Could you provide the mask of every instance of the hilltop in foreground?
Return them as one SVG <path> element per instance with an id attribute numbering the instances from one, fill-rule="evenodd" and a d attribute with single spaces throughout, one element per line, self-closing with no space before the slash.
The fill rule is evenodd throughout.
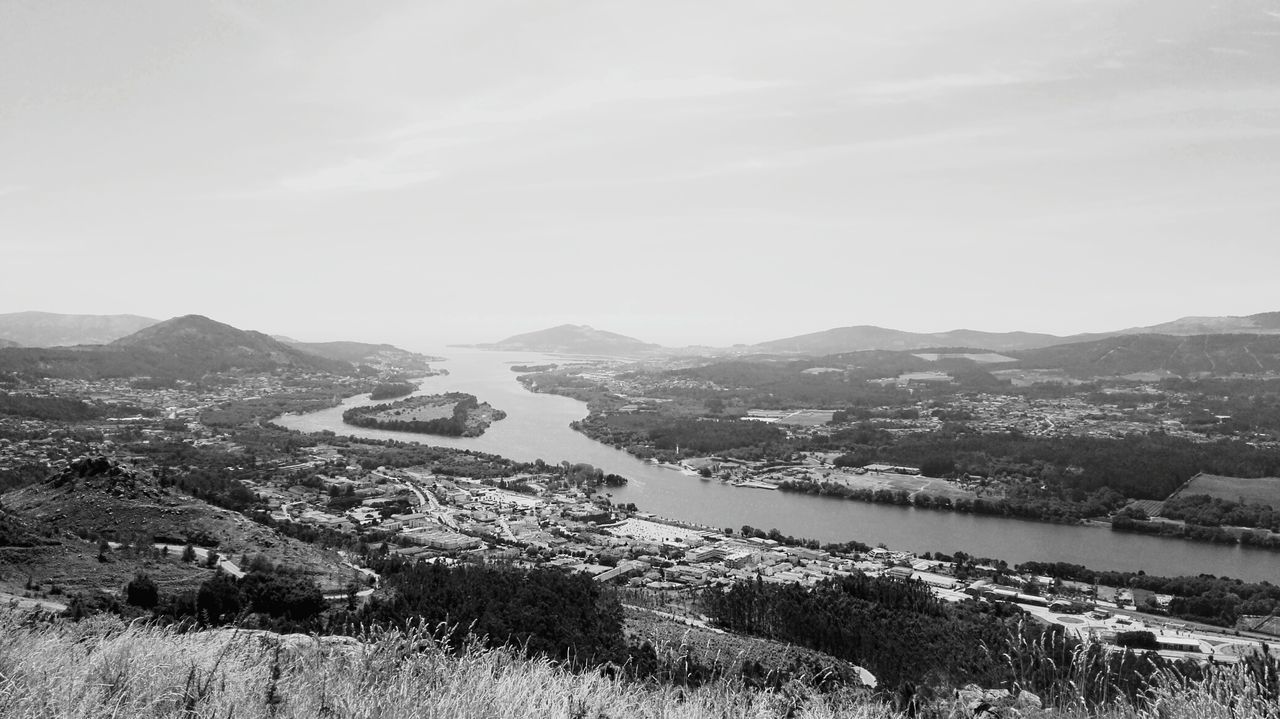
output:
<path id="1" fill-rule="evenodd" d="M 363 641 L 226 630 L 181 633 L 102 617 L 77 624 L 33 622 L 11 613 L 0 613 L 0 630 L 7 639 L 0 647 L 0 700 L 5 718 L 120 716 L 181 717 L 449 717 L 558 717 L 626 719 L 632 717 L 790 717 L 874 719 L 906 716 L 861 692 L 820 693 L 795 686 L 774 692 L 748 691 L 729 681 L 695 688 L 616 681 L 599 671 L 568 672 L 547 659 L 524 659 L 508 648 L 481 649 L 474 645 L 457 654 L 444 649 L 426 636 L 395 633 L 365 637 Z M 1221 681 L 1152 688 L 1150 710 L 1118 704 L 1092 714 L 1080 708 L 1018 711 L 1006 708 L 1006 716 L 1041 716 L 1074 719 L 1089 716 L 1182 718 L 1228 716 L 1247 719 L 1275 716 L 1275 711 L 1244 682 Z M 939 716 L 967 716 L 972 712 L 963 698 L 941 700 L 932 710 Z"/>

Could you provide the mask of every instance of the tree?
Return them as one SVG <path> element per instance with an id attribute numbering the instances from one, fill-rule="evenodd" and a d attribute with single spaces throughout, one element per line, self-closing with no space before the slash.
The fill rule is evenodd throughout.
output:
<path id="1" fill-rule="evenodd" d="M 152 609 L 158 604 L 159 598 L 158 588 L 154 581 L 144 573 L 140 572 L 125 586 L 125 597 L 128 604 L 146 609 Z"/>
<path id="2" fill-rule="evenodd" d="M 187 543 L 184 548 L 181 557 L 181 561 L 188 563 L 194 562 L 196 558 L 196 554 L 194 546 L 190 543 Z"/>
<path id="3" fill-rule="evenodd" d="M 219 572 L 212 578 L 202 583 L 197 593 L 196 602 L 196 611 L 209 623 L 220 623 L 225 619 L 230 619 L 239 613 L 243 604 L 241 593 L 234 580 L 228 575 Z"/>

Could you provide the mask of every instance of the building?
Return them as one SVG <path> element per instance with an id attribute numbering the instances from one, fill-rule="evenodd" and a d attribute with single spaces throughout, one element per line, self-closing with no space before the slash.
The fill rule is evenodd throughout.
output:
<path id="1" fill-rule="evenodd" d="M 425 527 L 436 523 L 435 519 L 430 515 L 423 513 L 412 513 L 408 514 L 392 515 L 391 519 L 400 523 L 403 528 L 410 528 Z"/>

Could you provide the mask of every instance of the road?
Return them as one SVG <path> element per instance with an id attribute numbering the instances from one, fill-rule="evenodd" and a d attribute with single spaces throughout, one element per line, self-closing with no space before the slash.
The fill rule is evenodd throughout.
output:
<path id="1" fill-rule="evenodd" d="M 219 555 L 218 566 L 224 572 L 238 579 L 243 577 L 247 574 L 238 565 L 226 557 Z M 158 549 L 166 548 L 175 556 L 180 557 L 185 549 L 185 545 L 177 545 L 161 543 L 157 543 L 152 546 Z M 198 562 L 206 562 L 211 550 L 199 547 L 193 547 Z"/>
<path id="2" fill-rule="evenodd" d="M 1197 642 L 1205 649 L 1204 654 L 1164 651 L 1159 653 L 1174 658 L 1213 658 L 1220 661 L 1237 661 L 1239 656 L 1255 650 L 1264 642 L 1272 654 L 1280 652 L 1280 641 L 1255 634 L 1238 635 L 1232 630 L 1128 610 L 1106 608 L 1113 616 L 1107 619 L 1098 619 L 1085 615 L 1057 614 L 1044 607 L 1018 603 L 1019 608 L 1046 623 L 1062 626 L 1083 638 L 1095 631 L 1130 631 L 1142 629 L 1159 636 L 1179 637 Z M 935 595 L 954 601 L 951 597 L 957 593 L 952 590 L 941 590 L 934 588 Z"/>

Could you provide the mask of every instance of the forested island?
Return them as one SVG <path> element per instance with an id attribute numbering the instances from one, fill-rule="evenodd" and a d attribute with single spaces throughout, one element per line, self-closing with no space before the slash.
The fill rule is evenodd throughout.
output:
<path id="1" fill-rule="evenodd" d="M 352 408 L 343 412 L 343 421 L 354 426 L 460 437 L 479 437 L 493 422 L 505 418 L 506 414 L 486 403 L 482 403 L 473 395 L 465 393 L 448 393 L 412 397 L 394 402 Z"/>
<path id="2" fill-rule="evenodd" d="M 412 382 L 404 381 L 390 381 L 378 384 L 370 394 L 370 399 L 375 400 L 382 400 L 403 397 L 412 393 L 418 388 L 418 385 Z"/>

